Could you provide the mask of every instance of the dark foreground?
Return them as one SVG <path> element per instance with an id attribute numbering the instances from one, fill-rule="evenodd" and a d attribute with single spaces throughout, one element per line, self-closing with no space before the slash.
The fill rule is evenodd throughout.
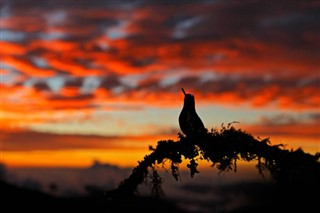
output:
<path id="1" fill-rule="evenodd" d="M 183 210 L 176 205 L 176 202 L 163 199 L 159 199 L 148 197 L 136 197 L 120 201 L 113 201 L 109 200 L 101 193 L 97 193 L 84 197 L 71 197 L 67 198 L 55 197 L 41 192 L 25 189 L 0 181 L 1 197 L 1 209 L 4 209 L 8 212 L 16 212 L 20 211 L 33 213 L 34 212 L 88 212 L 92 213 L 99 212 L 147 212 L 151 213 L 164 212 L 164 213 L 171 212 L 183 213 L 184 212 L 200 212 L 198 211 L 189 211 Z M 311 212 L 317 212 L 320 207 L 319 200 L 319 186 L 304 188 L 303 186 L 287 189 L 279 189 L 270 183 L 254 185 L 246 183 L 242 185 L 235 190 L 232 186 L 226 187 L 222 187 L 220 190 L 237 192 L 237 190 L 251 198 L 251 204 L 237 209 L 219 211 L 215 209 L 213 204 L 212 212 L 221 212 L 238 213 L 243 212 L 247 213 L 254 212 Z M 194 189 L 191 190 L 206 190 L 204 189 Z"/>
<path id="2" fill-rule="evenodd" d="M 62 198 L 60 197 L 56 197 L 40 192 L 26 189 L 5 183 L 1 181 L 0 183 L 1 195 L 1 209 L 6 209 L 7 212 L 26 212 L 30 213 L 39 212 L 45 213 L 46 212 L 93 212 L 158 212 L 176 212 L 181 213 L 186 211 L 179 210 L 174 204 L 161 200 L 148 197 L 138 197 L 129 199 L 125 201 L 109 201 L 102 193 L 97 195 Z"/>

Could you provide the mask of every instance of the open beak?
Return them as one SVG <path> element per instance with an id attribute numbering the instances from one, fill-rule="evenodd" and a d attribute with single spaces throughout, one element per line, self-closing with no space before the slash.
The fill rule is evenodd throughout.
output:
<path id="1" fill-rule="evenodd" d="M 184 94 L 185 96 L 186 94 L 186 93 L 184 89 L 182 87 L 181 89 Z"/>

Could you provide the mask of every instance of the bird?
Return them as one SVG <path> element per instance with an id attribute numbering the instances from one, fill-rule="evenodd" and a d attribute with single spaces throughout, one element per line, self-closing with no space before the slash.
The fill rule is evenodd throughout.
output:
<path id="1" fill-rule="evenodd" d="M 181 88 L 182 91 L 184 95 L 184 104 L 179 116 L 179 125 L 182 132 L 187 136 L 192 136 L 206 132 L 206 129 L 201 119 L 198 115 L 195 108 L 195 99 L 193 95 L 189 93 L 187 94 L 183 88 Z"/>

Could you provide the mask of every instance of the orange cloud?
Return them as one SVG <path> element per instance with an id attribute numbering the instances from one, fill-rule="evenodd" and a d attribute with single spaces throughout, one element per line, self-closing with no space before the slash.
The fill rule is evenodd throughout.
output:
<path id="1" fill-rule="evenodd" d="M 20 45 L 10 42 L 0 41 L 1 53 L 2 54 L 8 55 L 6 54 L 13 55 L 22 55 L 26 53 L 27 52 L 25 48 Z"/>
<path id="2" fill-rule="evenodd" d="M 55 51 L 60 53 L 61 52 L 76 50 L 79 48 L 79 43 L 75 42 L 66 41 L 58 40 L 48 40 L 50 41 L 42 40 L 33 40 L 29 46 L 30 51 L 31 50 L 42 49 L 48 50 L 50 52 Z M 64 60 L 62 59 L 60 58 L 60 60 Z"/>
<path id="3" fill-rule="evenodd" d="M 21 72 L 29 76 L 40 77 L 44 78 L 45 77 L 51 77 L 56 73 L 52 70 L 50 69 L 45 69 L 39 68 L 32 64 L 27 60 L 23 59 L 18 59 L 13 57 L 7 56 L 2 56 L 1 58 L 1 62 L 4 63 L 8 64 L 9 66 L 13 67 L 20 72 Z"/>
<path id="4" fill-rule="evenodd" d="M 80 92 L 78 87 L 66 87 L 62 88 L 59 92 L 63 97 L 70 98 L 78 96 Z"/>
<path id="5" fill-rule="evenodd" d="M 41 123 L 62 121 L 70 119 L 75 115 L 80 113 L 84 116 L 93 110 L 89 107 L 90 101 L 90 97 L 86 97 L 75 99 L 61 99 L 57 98 L 49 99 L 49 93 L 45 91 L 41 91 L 37 90 L 32 87 L 29 88 L 22 86 L 15 85 L 11 86 L 1 84 L 1 96 L 2 100 L 1 105 L 1 115 L 2 127 L 9 128 L 26 128 L 33 124 Z"/>

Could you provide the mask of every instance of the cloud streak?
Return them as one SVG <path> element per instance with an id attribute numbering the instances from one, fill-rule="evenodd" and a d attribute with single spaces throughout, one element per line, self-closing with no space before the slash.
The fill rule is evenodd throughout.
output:
<path id="1" fill-rule="evenodd" d="M 3 146 L 2 147 L 2 151 L 35 151 L 70 150 L 92 149 L 111 150 L 117 149 L 138 150 L 147 150 L 149 145 L 156 145 L 157 141 L 163 137 L 170 136 L 165 134 L 159 135 L 141 135 L 133 136 L 135 135 L 121 136 L 116 135 L 114 136 L 100 136 L 90 135 L 62 134 L 44 133 L 32 131 L 7 131 L 3 132 L 2 139 Z"/>

